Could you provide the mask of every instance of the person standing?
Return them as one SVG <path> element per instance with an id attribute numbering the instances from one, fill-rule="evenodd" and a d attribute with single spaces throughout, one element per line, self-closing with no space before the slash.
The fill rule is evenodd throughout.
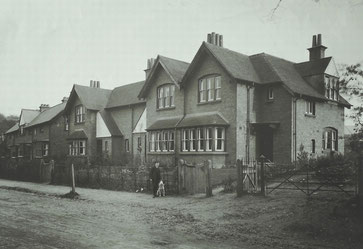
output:
<path id="1" fill-rule="evenodd" d="M 153 197 L 155 198 L 157 195 L 158 186 L 161 179 L 160 171 L 159 166 L 159 162 L 155 162 L 155 163 L 151 169 L 150 172 L 150 180 L 152 181 L 153 189 Z"/>

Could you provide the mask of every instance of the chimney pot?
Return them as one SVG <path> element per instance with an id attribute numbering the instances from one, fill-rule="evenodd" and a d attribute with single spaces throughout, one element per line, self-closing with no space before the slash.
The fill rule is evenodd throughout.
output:
<path id="1" fill-rule="evenodd" d="M 316 42 L 316 35 L 313 35 L 312 43 L 312 47 L 315 47 L 317 45 Z"/>
<path id="2" fill-rule="evenodd" d="M 322 38 L 321 34 L 318 34 L 317 41 L 317 45 L 322 45 Z"/>
<path id="3" fill-rule="evenodd" d="M 219 38 L 219 46 L 222 47 L 223 47 L 223 35 L 220 35 Z"/>
<path id="4" fill-rule="evenodd" d="M 211 34 L 209 32 L 207 35 L 207 42 L 210 43 L 211 43 Z"/>

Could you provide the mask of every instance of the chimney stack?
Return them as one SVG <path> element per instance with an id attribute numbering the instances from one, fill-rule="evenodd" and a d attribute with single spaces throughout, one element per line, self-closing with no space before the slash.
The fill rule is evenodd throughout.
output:
<path id="1" fill-rule="evenodd" d="M 39 108 L 40 110 L 40 112 L 42 112 L 50 108 L 49 105 L 50 104 L 41 104 Z"/>
<path id="2" fill-rule="evenodd" d="M 307 49 L 309 50 L 309 61 L 312 61 L 324 58 L 325 56 L 325 50 L 328 48 L 322 45 L 322 38 L 321 34 L 317 34 L 319 35 L 314 35 L 312 41 L 312 47 Z"/>
<path id="3" fill-rule="evenodd" d="M 207 42 L 214 45 L 221 47 L 223 47 L 223 35 L 218 34 L 214 32 L 207 34 Z"/>
<path id="4" fill-rule="evenodd" d="M 67 102 L 68 101 L 68 97 L 62 97 L 64 98 L 60 101 L 63 103 Z"/>
<path id="5" fill-rule="evenodd" d="M 90 80 L 90 87 L 93 88 L 100 88 L 100 81 Z"/>
<path id="6" fill-rule="evenodd" d="M 155 59 L 153 58 L 151 58 L 147 60 L 147 68 L 143 71 L 145 71 L 145 79 L 147 79 L 152 68 L 155 62 Z"/>

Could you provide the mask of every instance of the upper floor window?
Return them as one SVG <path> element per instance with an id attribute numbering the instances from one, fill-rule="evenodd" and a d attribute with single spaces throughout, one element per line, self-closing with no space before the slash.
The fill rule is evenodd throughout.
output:
<path id="1" fill-rule="evenodd" d="M 85 107 L 83 105 L 79 105 L 75 107 L 75 123 L 81 123 L 85 121 Z"/>
<path id="2" fill-rule="evenodd" d="M 313 101 L 306 101 L 306 109 L 305 113 L 311 115 L 315 115 L 316 108 L 315 107 L 315 102 Z"/>
<path id="3" fill-rule="evenodd" d="M 69 120 L 68 116 L 64 116 L 64 122 L 65 128 L 64 126 L 65 131 L 68 131 L 69 129 Z"/>
<path id="4" fill-rule="evenodd" d="M 274 94 L 273 89 L 274 88 L 270 87 L 268 89 L 268 97 L 267 95 L 268 100 L 273 100 L 274 98 Z"/>
<path id="5" fill-rule="evenodd" d="M 160 109 L 173 107 L 175 106 L 174 99 L 175 89 L 175 85 L 173 84 L 167 84 L 159 87 L 158 86 L 157 93 L 157 109 Z"/>
<path id="6" fill-rule="evenodd" d="M 325 83 L 325 97 L 326 97 L 332 100 L 338 100 L 339 92 L 339 88 L 338 79 L 334 77 L 331 77 L 326 75 L 324 79 Z"/>
<path id="7" fill-rule="evenodd" d="M 200 103 L 216 101 L 221 99 L 221 76 L 209 76 L 199 80 L 198 89 L 199 94 L 198 95 L 198 102 Z"/>

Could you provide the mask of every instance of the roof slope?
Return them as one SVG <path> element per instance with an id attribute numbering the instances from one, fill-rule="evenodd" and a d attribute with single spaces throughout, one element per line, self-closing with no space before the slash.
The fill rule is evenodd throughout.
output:
<path id="1" fill-rule="evenodd" d="M 28 127 L 33 126 L 47 122 L 51 121 L 51 120 L 63 111 L 66 105 L 66 102 L 64 102 L 50 108 L 42 112 L 35 118 L 29 123 Z"/>
<path id="2" fill-rule="evenodd" d="M 303 76 L 308 76 L 312 75 L 323 74 L 326 70 L 332 58 L 333 57 L 328 57 L 317 60 L 309 61 L 308 61 L 300 63 L 296 63 L 295 66 L 295 67 L 299 73 Z"/>
<path id="3" fill-rule="evenodd" d="M 16 131 L 19 130 L 19 123 L 18 122 L 8 130 L 4 133 L 7 134 L 8 134 Z"/>
<path id="4" fill-rule="evenodd" d="M 152 79 L 159 65 L 161 65 L 174 83 L 178 86 L 179 86 L 183 79 L 184 75 L 188 68 L 190 64 L 186 62 L 170 58 L 164 56 L 158 55 L 154 64 L 140 92 L 138 96 L 140 98 L 142 98 L 146 96 L 148 92 L 148 90 L 152 83 Z"/>
<path id="5" fill-rule="evenodd" d="M 213 45 L 209 43 L 203 42 L 202 46 L 205 46 L 213 55 L 230 75 L 237 79 L 250 82 L 261 82 L 257 74 L 253 65 L 250 60 L 249 56 L 227 49 L 219 46 Z"/>
<path id="6" fill-rule="evenodd" d="M 268 54 L 264 53 L 250 56 L 252 62 L 256 70 L 260 77 L 262 83 L 281 82 L 289 89 L 293 92 L 299 94 L 313 97 L 323 99 L 325 99 L 325 97 L 317 92 L 315 89 L 306 82 L 296 69 L 294 63 Z"/>
<path id="7" fill-rule="evenodd" d="M 145 81 L 141 81 L 134 83 L 118 87 L 112 90 L 112 92 L 110 95 L 106 108 L 120 107 L 129 105 L 141 103 L 146 102 L 137 98 L 140 91 L 144 85 Z"/>
<path id="8" fill-rule="evenodd" d="M 108 111 L 104 109 L 105 110 L 100 111 L 100 114 L 106 125 L 109 131 L 112 136 L 122 136 L 122 132 L 121 132 L 112 116 Z"/>
<path id="9" fill-rule="evenodd" d="M 29 124 L 38 114 L 39 116 L 40 111 L 39 110 L 23 109 L 22 108 L 21 112 L 19 124 L 20 126 L 25 124 Z"/>
<path id="10" fill-rule="evenodd" d="M 112 91 L 107 89 L 96 88 L 92 87 L 77 85 L 75 83 L 74 87 L 74 91 L 76 92 L 82 103 L 87 109 L 94 110 L 100 110 L 104 108 L 107 104 L 110 95 Z"/>

